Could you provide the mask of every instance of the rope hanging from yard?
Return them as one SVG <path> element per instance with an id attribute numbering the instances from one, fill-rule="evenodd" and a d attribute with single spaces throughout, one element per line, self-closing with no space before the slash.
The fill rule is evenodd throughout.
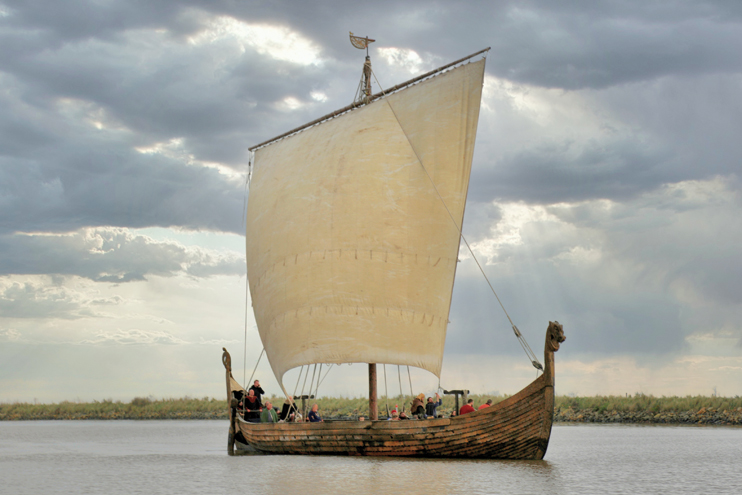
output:
<path id="1" fill-rule="evenodd" d="M 386 404 L 387 416 L 389 416 L 388 394 L 387 384 L 386 365 L 384 364 L 383 363 L 384 377 L 385 392 Z"/>
<path id="2" fill-rule="evenodd" d="M 320 384 L 324 382 L 325 379 L 329 373 L 332 368 L 334 364 L 332 363 L 330 363 L 326 372 L 320 383 Z"/>
<path id="3" fill-rule="evenodd" d="M 308 378 L 308 374 L 309 368 L 307 364 L 307 369 L 304 380 L 302 388 L 301 393 L 300 395 L 304 396 L 304 392 L 307 378 Z"/>
<path id="4" fill-rule="evenodd" d="M 246 384 L 252 382 L 254 376 L 259 363 L 262 357 L 265 352 L 265 348 L 263 348 L 253 371 L 249 382 L 246 382 Z"/>
<path id="5" fill-rule="evenodd" d="M 404 393 L 402 388 L 401 379 L 401 374 L 400 365 L 397 365 L 398 370 L 398 374 L 399 384 L 400 395 L 403 399 L 404 401 Z M 403 410 L 404 408 L 404 402 L 403 404 Z"/>
<path id="6" fill-rule="evenodd" d="M 412 385 L 410 370 L 410 368 L 408 364 L 407 369 L 409 382 L 411 394 L 412 397 L 415 397 L 415 394 Z"/>
<path id="7" fill-rule="evenodd" d="M 295 386 L 295 388 L 292 395 L 295 396 L 296 396 L 296 392 L 298 388 L 298 384 L 301 378 L 302 373 L 304 368 L 303 364 L 300 369 L 300 372 L 297 378 L 297 382 Z"/>
<path id="8" fill-rule="evenodd" d="M 322 363 L 320 363 L 317 378 L 317 382 L 314 395 L 316 399 L 318 396 L 318 391 L 320 383 L 320 380 L 322 376 Z M 311 394 L 311 389 L 310 391 L 310 396 Z"/>
<path id="9" fill-rule="evenodd" d="M 310 387 L 308 395 L 312 396 L 312 390 L 317 369 L 317 364 L 315 363 L 314 365 L 312 378 L 310 382 Z"/>

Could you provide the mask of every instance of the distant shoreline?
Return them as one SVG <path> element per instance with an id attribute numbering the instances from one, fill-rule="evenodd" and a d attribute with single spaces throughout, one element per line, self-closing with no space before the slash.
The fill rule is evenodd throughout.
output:
<path id="1" fill-rule="evenodd" d="M 698 411 L 669 412 L 655 413 L 648 411 L 622 412 L 615 411 L 607 412 L 597 412 L 593 410 L 576 410 L 568 409 L 564 411 L 555 412 L 554 423 L 594 423 L 607 424 L 611 423 L 622 424 L 666 424 L 742 426 L 742 408 L 733 411 L 723 410 L 719 411 L 713 408 L 703 408 Z"/>
<path id="2" fill-rule="evenodd" d="M 628 397 L 607 396 L 587 397 L 555 397 L 555 423 L 676 424 L 689 424 L 742 426 L 742 397 L 656 397 L 644 395 L 636 395 Z M 186 397 L 178 399 L 167 399 L 135 398 L 130 403 L 108 400 L 87 403 L 77 402 L 63 402 L 54 404 L 0 403 L 0 421 L 51 420 L 228 420 L 227 401 L 210 398 L 196 399 Z M 363 398 L 320 398 L 316 401 L 325 418 L 355 418 L 368 415 L 368 401 Z M 399 404 L 400 409 L 408 398 L 398 397 L 380 400 L 380 414 L 385 416 L 387 403 L 391 409 Z M 446 396 L 438 411 L 448 417 L 455 406 L 453 397 Z M 482 395 L 470 395 L 478 406 L 491 398 L 495 404 L 507 398 Z M 279 408 L 284 398 L 273 397 L 265 399 L 273 401 Z"/>

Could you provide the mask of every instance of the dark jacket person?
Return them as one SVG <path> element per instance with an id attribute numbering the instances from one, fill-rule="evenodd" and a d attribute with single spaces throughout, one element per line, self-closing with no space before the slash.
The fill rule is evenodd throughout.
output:
<path id="1" fill-rule="evenodd" d="M 257 398 L 257 399 L 261 406 L 262 408 L 262 396 L 263 394 L 264 396 L 265 392 L 261 387 L 259 381 L 260 380 L 255 380 L 253 385 L 251 386 L 249 390 L 252 390 Z"/>

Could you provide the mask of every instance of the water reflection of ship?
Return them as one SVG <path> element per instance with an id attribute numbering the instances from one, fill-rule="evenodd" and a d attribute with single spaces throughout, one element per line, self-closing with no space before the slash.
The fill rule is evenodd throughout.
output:
<path id="1" fill-rule="evenodd" d="M 483 50 L 378 94 L 370 95 L 370 62 L 367 58 L 355 103 L 252 148 L 251 182 L 246 219 L 248 280 L 257 325 L 270 365 L 284 392 L 283 377 L 290 369 L 324 363 L 369 363 L 369 421 L 330 421 L 322 423 L 251 423 L 243 420 L 235 407 L 230 408 L 230 453 L 236 441 L 266 453 L 543 459 L 550 437 L 554 406 L 554 353 L 564 339 L 560 324 L 551 322 L 547 330 L 544 373 L 518 393 L 493 406 L 460 417 L 402 421 L 378 421 L 376 394 L 376 363 L 413 366 L 440 375 L 483 84 L 485 59 L 470 61 L 488 50 Z M 231 360 L 225 348 L 223 359 L 227 372 L 227 389 L 230 400 L 245 391 L 231 375 Z"/>

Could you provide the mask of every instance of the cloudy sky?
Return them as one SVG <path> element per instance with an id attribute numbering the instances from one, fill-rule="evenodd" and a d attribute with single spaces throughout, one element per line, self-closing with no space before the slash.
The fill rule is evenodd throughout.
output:
<path id="1" fill-rule="evenodd" d="M 464 230 L 515 323 L 540 355 L 548 320 L 563 322 L 567 340 L 557 355 L 557 394 L 742 395 L 742 181 L 742 4 L 728 1 L 431 1 L 352 3 L 337 1 L 0 0 L 0 401 L 129 400 L 134 397 L 224 396 L 221 346 L 231 349 L 237 378 L 249 377 L 262 348 L 246 304 L 243 219 L 248 147 L 352 102 L 365 54 L 348 44 L 348 31 L 376 38 L 370 53 L 379 83 L 386 88 L 491 45 Z M 441 385 L 484 393 L 515 393 L 536 376 L 471 258 L 463 253 L 454 293 Z M 365 366 L 345 366 L 331 370 L 319 393 L 363 395 Z M 430 394 L 438 384 L 428 373 L 412 371 L 413 385 Z M 264 359 L 255 373 L 271 393 L 278 388 Z M 399 393 L 397 368 L 387 368 L 389 395 Z"/>

